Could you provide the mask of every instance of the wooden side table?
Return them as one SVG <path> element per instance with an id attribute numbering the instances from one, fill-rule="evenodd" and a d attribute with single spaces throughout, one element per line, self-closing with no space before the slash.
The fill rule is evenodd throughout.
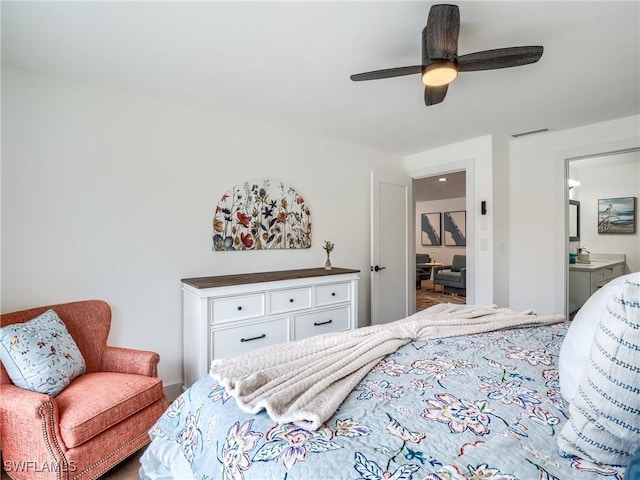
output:
<path id="1" fill-rule="evenodd" d="M 440 266 L 444 265 L 443 264 L 438 262 L 430 262 L 426 263 L 422 263 L 418 266 L 431 267 L 431 276 L 430 280 L 432 281 L 433 286 L 433 290 L 436 291 L 436 286 L 434 282 L 435 276 L 435 267 Z"/>

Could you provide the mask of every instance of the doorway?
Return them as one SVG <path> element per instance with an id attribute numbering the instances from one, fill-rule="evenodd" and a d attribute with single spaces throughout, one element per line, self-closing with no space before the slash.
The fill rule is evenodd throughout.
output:
<path id="1" fill-rule="evenodd" d="M 633 148 L 596 155 L 567 159 L 567 220 L 568 224 L 567 247 L 569 254 L 567 282 L 567 313 L 571 319 L 589 296 L 601 285 L 597 282 L 590 281 L 585 283 L 581 280 L 589 270 L 609 262 L 620 260 L 624 262 L 624 273 L 640 271 L 640 243 L 638 239 L 640 235 L 635 225 L 632 232 L 625 233 L 623 228 L 619 233 L 611 233 L 600 228 L 599 224 L 602 214 L 600 207 L 606 199 L 607 205 L 633 198 L 637 213 L 637 198 L 640 193 L 640 149 Z M 576 255 L 582 249 L 584 261 L 570 254 Z M 624 221 L 624 215 L 621 211 L 615 217 Z"/>
<path id="2" fill-rule="evenodd" d="M 466 257 L 466 171 L 462 170 L 432 176 L 413 179 L 413 185 L 415 212 L 415 255 L 416 284 L 415 307 L 417 311 L 439 303 L 466 303 L 466 290 L 451 286 L 445 286 L 434 282 L 437 271 L 451 266 L 455 255 Z M 428 263 L 441 264 L 435 266 Z M 456 264 L 462 259 L 458 258 Z M 466 269 L 464 273 L 466 279 Z"/>

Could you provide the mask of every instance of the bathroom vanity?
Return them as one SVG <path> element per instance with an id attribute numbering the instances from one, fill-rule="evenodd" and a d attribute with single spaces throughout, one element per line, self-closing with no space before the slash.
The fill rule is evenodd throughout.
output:
<path id="1" fill-rule="evenodd" d="M 577 263 L 569 265 L 569 302 L 575 310 L 581 307 L 592 294 L 611 280 L 625 273 L 625 264 L 626 256 L 623 254 L 590 254 L 590 263 Z"/>

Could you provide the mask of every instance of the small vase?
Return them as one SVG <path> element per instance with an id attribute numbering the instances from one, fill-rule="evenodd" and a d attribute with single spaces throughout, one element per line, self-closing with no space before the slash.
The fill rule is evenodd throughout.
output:
<path id="1" fill-rule="evenodd" d="M 332 266 L 330 261 L 330 257 L 328 253 L 327 254 L 327 258 L 324 267 L 325 270 L 332 270 Z"/>

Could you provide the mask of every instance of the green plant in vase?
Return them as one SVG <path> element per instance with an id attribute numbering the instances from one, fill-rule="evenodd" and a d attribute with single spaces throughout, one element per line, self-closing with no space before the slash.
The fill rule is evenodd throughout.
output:
<path id="1" fill-rule="evenodd" d="M 326 252 L 327 253 L 327 257 L 324 268 L 326 270 L 331 270 L 332 266 L 330 260 L 330 255 L 331 251 L 333 251 L 334 247 L 334 243 L 329 241 L 324 241 L 323 248 Z"/>

